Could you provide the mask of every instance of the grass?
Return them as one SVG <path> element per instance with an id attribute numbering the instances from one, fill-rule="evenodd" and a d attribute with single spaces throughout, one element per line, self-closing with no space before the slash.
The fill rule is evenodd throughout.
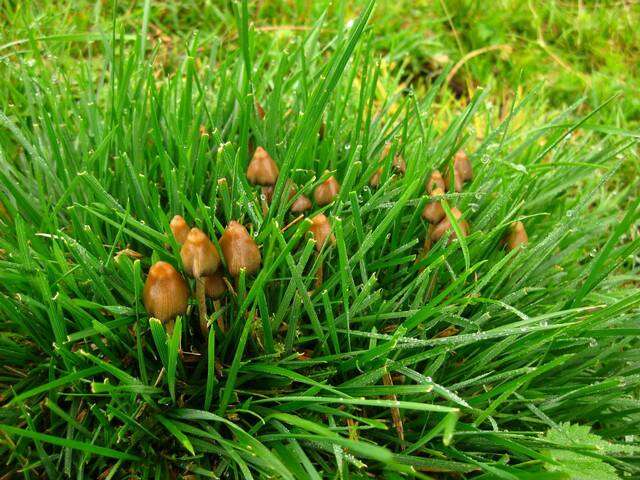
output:
<path id="1" fill-rule="evenodd" d="M 0 108 L 0 367 L 0 472 L 34 478 L 190 478 L 366 478 L 583 478 L 590 473 L 604 479 L 638 475 L 638 367 L 638 185 L 628 175 L 638 169 L 634 103 L 608 97 L 618 91 L 603 71 L 602 96 L 592 84 L 568 88 L 553 79 L 547 87 L 517 73 L 532 51 L 518 52 L 497 70 L 516 87 L 474 88 L 490 75 L 488 59 L 457 70 L 467 92 L 459 99 L 442 69 L 425 81 L 417 30 L 399 34 L 393 24 L 406 6 L 359 5 L 357 18 L 342 4 L 324 14 L 314 2 L 314 23 L 271 35 L 253 27 L 254 9 L 244 1 L 228 10 L 209 5 L 202 11 L 146 2 L 132 9 L 45 4 L 3 7 L 18 45 L 4 38 Z M 262 251 L 263 267 L 255 276 L 242 277 L 219 311 L 229 328 L 223 333 L 214 319 L 208 345 L 199 333 L 195 303 L 170 336 L 145 313 L 140 296 L 148 267 L 159 259 L 181 268 L 179 248 L 168 233 L 170 217 L 178 213 L 217 239 L 231 219 L 248 225 Z M 475 175 L 461 193 L 447 193 L 445 211 L 457 206 L 471 224 L 471 235 L 450 243 L 443 239 L 421 256 L 427 225 L 419 216 L 427 200 L 423 185 L 433 168 L 445 169 L 461 146 L 470 153 Z M 293 223 L 286 209 L 285 179 L 293 179 L 309 197 L 329 170 L 343 185 L 338 201 L 322 209 L 332 222 L 336 242 L 316 254 L 307 219 Z M 250 145 L 264 145 L 281 167 L 272 207 L 264 214 L 259 191 L 245 181 Z M 500 243 L 510 223 L 524 221 L 531 241 L 526 249 L 507 253 Z M 257 18 L 297 18 L 305 3 L 264 2 Z M 407 161 L 406 175 L 392 175 L 391 155 L 380 158 L 386 141 Z M 160 25 L 172 45 L 166 49 L 140 35 Z M 476 49 L 473 32 L 455 23 L 464 50 Z M 542 13 L 563 31 L 572 17 L 557 18 L 551 5 Z M 200 23 L 216 26 L 198 35 L 186 35 L 186 28 Z M 382 165 L 381 187 L 369 188 L 369 177 Z M 634 32 L 626 31 L 613 38 L 623 46 Z M 314 288 L 319 265 L 325 270 L 321 288 Z M 265 120 L 259 118 L 254 100 L 265 106 Z M 451 33 L 440 40 L 453 51 Z M 488 30 L 500 20 L 485 16 Z"/>

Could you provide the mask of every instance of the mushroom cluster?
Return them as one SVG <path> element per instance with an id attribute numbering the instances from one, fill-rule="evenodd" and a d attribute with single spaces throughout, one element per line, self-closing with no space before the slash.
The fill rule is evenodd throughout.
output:
<path id="1" fill-rule="evenodd" d="M 453 175 L 447 169 L 444 176 L 437 170 L 433 171 L 426 183 L 425 187 L 430 199 L 422 213 L 422 217 L 429 222 L 429 227 L 423 247 L 423 254 L 429 251 L 433 243 L 438 241 L 446 234 L 452 230 L 451 220 L 446 214 L 442 204 L 446 192 L 451 192 L 452 188 L 456 192 L 461 192 L 465 182 L 473 178 L 472 164 L 464 151 L 460 150 L 455 154 L 453 166 Z M 470 231 L 469 223 L 458 208 L 453 207 L 450 212 L 458 224 L 462 236 L 468 236 Z M 450 241 L 457 237 L 455 232 L 451 232 Z"/>
<path id="2" fill-rule="evenodd" d="M 404 175 L 406 171 L 406 163 L 402 156 L 398 152 L 394 156 L 392 163 L 392 169 L 394 173 L 400 175 Z M 373 188 L 377 188 L 380 184 L 383 171 L 383 167 L 379 166 L 372 175 L 369 180 L 369 185 Z M 388 157 L 389 153 L 390 153 L 392 144 L 389 142 L 387 142 L 384 147 L 381 154 L 381 161 Z"/>
<path id="3" fill-rule="evenodd" d="M 220 255 L 213 241 L 199 228 L 190 228 L 182 216 L 176 215 L 171 219 L 170 228 L 173 236 L 177 243 L 181 245 L 180 255 L 184 272 L 195 280 L 195 296 L 198 304 L 199 322 L 202 333 L 206 337 L 209 329 L 207 313 L 206 297 L 211 298 L 214 302 L 214 309 L 217 309 L 217 301 L 223 297 L 228 288 Z M 190 294 L 188 286 L 182 275 L 168 262 L 159 261 L 150 267 L 144 289 L 144 304 L 148 313 L 165 324 L 169 330 L 175 317 L 186 313 Z M 242 270 L 249 274 L 253 273 L 259 269 L 261 262 L 261 254 L 254 240 L 243 225 L 235 221 L 230 221 L 220 239 L 219 243 L 227 270 L 231 277 L 237 278 Z"/>
<path id="4" fill-rule="evenodd" d="M 200 328 L 205 338 L 209 331 L 206 298 L 213 299 L 214 311 L 219 308 L 219 301 L 230 287 L 226 275 L 237 281 L 242 272 L 252 274 L 259 270 L 262 260 L 260 250 L 254 239 L 245 226 L 237 221 L 230 221 L 216 244 L 199 228 L 191 228 L 182 216 L 175 214 L 169 225 L 175 241 L 181 246 L 180 253 L 183 272 L 194 279 Z M 443 176 L 437 169 L 430 174 L 425 186 L 430 199 L 422 211 L 422 217 L 430 224 L 423 247 L 422 256 L 429 251 L 433 243 L 448 235 L 450 242 L 459 233 L 467 237 L 470 232 L 470 225 L 458 208 L 452 207 L 448 217 L 443 204 L 446 193 L 461 192 L 465 183 L 473 179 L 473 168 L 469 158 L 462 149 L 455 154 L 450 172 L 448 167 Z M 183 276 L 169 263 L 160 260 L 150 268 L 144 288 L 143 297 L 145 307 L 150 315 L 161 320 L 170 331 L 176 316 L 186 314 L 190 296 L 189 287 Z M 250 184 L 260 187 L 265 210 L 272 203 L 274 190 L 280 171 L 272 156 L 260 145 L 255 151 L 248 165 L 246 175 Z M 312 216 L 309 230 L 315 241 L 317 256 L 327 244 L 336 244 L 330 220 L 323 212 Z M 298 190 L 292 180 L 287 180 L 284 185 L 288 209 L 292 213 L 301 216 L 313 206 L 312 201 Z M 330 205 L 340 193 L 340 184 L 333 175 L 329 175 L 314 189 L 313 198 L 318 207 Z M 528 244 L 528 237 L 523 222 L 517 221 L 510 225 L 503 241 L 509 251 Z M 406 162 L 399 154 L 395 154 L 392 163 L 393 172 L 400 175 L 406 172 Z M 372 187 L 379 186 L 383 170 L 380 166 L 374 173 L 369 182 Z M 322 283 L 322 263 L 318 267 L 316 287 Z M 382 160 L 390 154 L 391 144 L 387 143 L 382 152 Z M 452 226 L 452 217 L 458 225 L 457 233 Z"/>
<path id="5" fill-rule="evenodd" d="M 262 187 L 262 196 L 265 202 L 263 208 L 266 213 L 267 206 L 272 203 L 274 190 L 279 174 L 279 168 L 271 156 L 263 147 L 259 146 L 251 158 L 246 173 L 249 183 Z M 311 218 L 312 223 L 310 231 L 316 242 L 316 249 L 319 254 L 325 244 L 334 243 L 335 239 L 331 232 L 331 223 L 325 214 L 318 214 Z M 315 188 L 313 195 L 316 204 L 321 207 L 331 204 L 336 198 L 340 191 L 340 184 L 334 176 L 330 175 Z M 312 208 L 312 202 L 307 196 L 298 193 L 297 186 L 290 180 L 286 180 L 285 187 L 288 191 L 289 212 L 302 215 Z M 317 284 L 322 282 L 322 265 L 320 265 L 317 278 Z M 228 268 L 231 273 L 232 268 L 227 261 Z M 223 239 L 221 239 L 221 246 L 224 250 Z"/>

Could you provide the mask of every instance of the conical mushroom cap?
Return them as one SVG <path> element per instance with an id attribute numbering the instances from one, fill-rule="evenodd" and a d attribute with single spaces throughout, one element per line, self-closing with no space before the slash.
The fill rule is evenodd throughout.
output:
<path id="1" fill-rule="evenodd" d="M 395 155 L 393 162 L 393 167 L 396 172 L 402 175 L 406 174 L 406 163 L 402 156 L 398 154 L 399 155 Z"/>
<path id="2" fill-rule="evenodd" d="M 441 189 L 443 192 L 445 189 L 445 182 L 440 171 L 434 170 L 430 176 L 426 184 L 426 189 L 429 194 L 432 194 L 433 190 L 437 188 Z"/>
<path id="3" fill-rule="evenodd" d="M 452 229 L 451 223 L 448 217 L 446 217 L 436 225 L 431 232 L 431 240 L 435 242 L 439 240 L 445 233 Z M 469 233 L 469 223 L 465 220 L 461 220 L 462 214 L 459 209 L 455 208 L 451 208 L 451 212 L 458 222 L 462 233 L 466 237 Z M 455 238 L 455 233 L 453 233 L 451 238 Z"/>
<path id="4" fill-rule="evenodd" d="M 197 278 L 212 274 L 217 270 L 220 263 L 220 257 L 214 245 L 207 235 L 198 228 L 192 228 L 189 233 L 180 253 L 185 271 L 192 277 Z"/>
<path id="5" fill-rule="evenodd" d="M 334 244 L 335 238 L 331 232 L 331 226 L 329 221 L 327 217 L 323 214 L 318 214 L 312 218 L 312 224 L 309 229 L 309 230 L 313 235 L 316 242 L 316 247 L 317 251 L 320 251 L 326 242 L 329 241 Z"/>
<path id="6" fill-rule="evenodd" d="M 528 245 L 528 236 L 525 228 L 523 222 L 517 221 L 512 224 L 509 228 L 509 231 L 506 238 L 506 243 L 508 250 L 513 250 L 523 245 Z"/>
<path id="7" fill-rule="evenodd" d="M 163 323 L 172 320 L 179 315 L 183 315 L 186 313 L 189 297 L 189 292 L 187 284 L 183 277 L 177 272 L 173 266 L 166 262 L 159 261 L 150 268 L 143 290 L 143 301 L 145 308 L 151 317 L 155 317 Z"/>
<path id="8" fill-rule="evenodd" d="M 383 172 L 383 168 L 379 167 L 371 176 L 369 181 L 369 185 L 373 188 L 377 188 L 380 184 L 382 172 Z"/>
<path id="9" fill-rule="evenodd" d="M 219 299 L 226 293 L 227 289 L 226 283 L 224 281 L 222 273 L 219 268 L 214 274 L 204 277 L 205 283 L 205 292 L 206 296 L 215 299 Z"/>
<path id="10" fill-rule="evenodd" d="M 422 217 L 426 220 L 433 224 L 436 224 L 442 220 L 446 215 L 440 201 L 435 201 L 431 200 L 425 207 L 422 213 Z M 444 195 L 444 191 L 440 188 L 436 188 L 432 191 L 431 196 L 440 196 Z"/>
<path id="11" fill-rule="evenodd" d="M 175 239 L 178 244 L 184 244 L 188 235 L 190 229 L 187 223 L 181 215 L 175 215 L 172 219 L 170 223 L 170 228 Z"/>
<path id="12" fill-rule="evenodd" d="M 314 194 L 314 198 L 317 204 L 321 206 L 327 205 L 333 201 L 338 194 L 340 190 L 340 185 L 335 177 L 331 176 L 322 183 L 315 188 Z"/>
<path id="13" fill-rule="evenodd" d="M 240 273 L 241 269 L 245 269 L 246 273 L 250 274 L 255 272 L 259 269 L 261 262 L 261 254 L 254 240 L 243 225 L 235 221 L 231 221 L 228 225 L 220 240 L 220 245 L 224 256 L 228 271 L 233 277 L 237 277 Z"/>
<path id="14" fill-rule="evenodd" d="M 304 195 L 300 195 L 293 203 L 290 208 L 292 213 L 301 213 L 308 210 L 312 208 L 312 204 L 308 197 Z"/>
<path id="15" fill-rule="evenodd" d="M 461 173 L 458 169 L 454 168 L 453 170 L 454 176 L 454 191 L 460 193 L 463 189 L 464 183 L 463 178 Z M 446 191 L 451 191 L 451 182 L 449 170 L 445 171 L 444 180 Z"/>
<path id="16" fill-rule="evenodd" d="M 252 185 L 272 186 L 276 183 L 279 173 L 278 166 L 264 148 L 259 146 L 256 150 L 247 168 L 247 178 Z"/>
<path id="17" fill-rule="evenodd" d="M 463 181 L 467 181 L 473 179 L 473 171 L 471 162 L 467 155 L 463 150 L 459 150 L 456 154 L 454 158 L 454 168 L 460 172 Z"/>

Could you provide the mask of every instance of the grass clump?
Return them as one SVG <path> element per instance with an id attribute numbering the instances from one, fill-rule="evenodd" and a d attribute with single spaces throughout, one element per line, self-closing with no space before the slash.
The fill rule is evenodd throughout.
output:
<path id="1" fill-rule="evenodd" d="M 632 185 L 619 192 L 610 191 L 611 180 L 637 140 L 581 128 L 600 112 L 577 115 L 581 102 L 556 117 L 521 120 L 519 114 L 536 103 L 536 91 L 517 101 L 502 116 L 485 107 L 486 93 L 481 91 L 442 129 L 432 107 L 444 88 L 444 75 L 423 96 L 400 88 L 401 72 L 385 73 L 370 47 L 374 34 L 366 28 L 374 3 L 366 3 L 357 19 L 325 43 L 323 16 L 306 32 L 265 45 L 256 43 L 246 1 L 236 10 L 239 50 L 226 51 L 191 37 L 176 75 L 168 76 L 144 55 L 140 36 L 131 45 L 115 24 L 101 39 L 103 65 L 68 65 L 51 75 L 52 61 L 33 51 L 34 63 L 4 65 L 14 83 L 7 89 L 12 107 L 0 112 L 0 249 L 1 378 L 0 447 L 2 469 L 31 477 L 154 478 L 195 475 L 212 478 L 337 478 L 458 476 L 464 478 L 579 478 L 578 460 L 585 457 L 607 476 L 637 475 L 637 393 L 640 382 L 635 366 L 639 296 L 636 287 L 638 200 L 627 201 Z M 184 274 L 174 215 L 206 233 L 226 260 L 221 238 L 227 225 L 237 223 L 260 248 L 261 266 L 252 276 L 241 269 L 224 283 L 230 290 L 208 311 L 208 332 L 200 327 L 195 299 L 169 333 L 143 309 L 144 281 L 150 266 L 161 260 Z M 456 175 L 456 153 L 464 146 L 474 172 L 462 189 L 437 195 L 450 227 L 425 252 L 420 248 L 430 229 L 421 215 L 430 198 L 424 188 L 434 169 Z M 279 170 L 270 201 L 246 177 L 253 144 L 268 151 Z M 528 245 L 507 251 L 501 243 L 517 221 L 526 226 Z M 289 211 L 292 182 L 297 194 L 316 201 L 305 216 Z M 333 182 L 328 201 L 313 194 Z M 393 163 L 398 157 L 404 161 L 404 173 Z M 376 189 L 369 186 L 372 175 L 379 174 Z M 624 215 L 611 214 L 624 204 Z"/>

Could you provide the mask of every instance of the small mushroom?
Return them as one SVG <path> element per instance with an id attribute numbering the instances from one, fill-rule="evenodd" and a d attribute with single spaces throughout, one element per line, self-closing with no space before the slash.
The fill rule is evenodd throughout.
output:
<path id="1" fill-rule="evenodd" d="M 314 198 L 316 202 L 319 206 L 324 206 L 330 204 L 335 198 L 338 194 L 340 190 L 340 185 L 336 179 L 332 175 L 324 181 L 324 182 L 317 186 L 314 192 Z"/>
<path id="2" fill-rule="evenodd" d="M 379 167 L 373 174 L 370 178 L 369 183 L 369 184 L 372 188 L 376 188 L 380 185 L 381 177 L 383 171 L 383 167 Z"/>
<path id="3" fill-rule="evenodd" d="M 335 244 L 335 238 L 331 232 L 331 226 L 327 217 L 323 214 L 317 214 L 311 219 L 312 223 L 309 230 L 313 235 L 316 242 L 316 249 L 319 253 L 327 241 Z"/>
<path id="4" fill-rule="evenodd" d="M 459 150 L 454 157 L 454 169 L 458 170 L 460 173 L 463 181 L 470 181 L 473 177 L 473 172 L 472 165 L 468 156 L 463 150 Z"/>
<path id="5" fill-rule="evenodd" d="M 172 219 L 170 223 L 170 228 L 175 239 L 177 243 L 181 245 L 185 242 L 189 232 L 189 227 L 187 223 L 181 215 L 175 215 Z"/>
<path id="6" fill-rule="evenodd" d="M 272 186 L 276 183 L 279 173 L 278 166 L 268 153 L 263 147 L 258 146 L 247 168 L 247 178 L 252 185 Z"/>
<path id="7" fill-rule="evenodd" d="M 204 277 L 205 283 L 205 292 L 206 296 L 214 300 L 217 300 L 223 297 L 227 290 L 227 287 L 225 282 L 223 276 L 221 269 L 219 269 L 214 273 Z"/>
<path id="8" fill-rule="evenodd" d="M 185 271 L 196 280 L 196 296 L 198 301 L 200 325 L 207 325 L 207 320 L 206 315 L 205 282 L 204 277 L 214 274 L 220 265 L 220 257 L 214 245 L 207 235 L 201 230 L 197 228 L 192 228 L 189 233 L 181 249 L 181 257 Z"/>
<path id="9" fill-rule="evenodd" d="M 422 217 L 429 222 L 433 224 L 436 224 L 442 220 L 446 215 L 440 201 L 430 200 L 425 207 L 422 213 Z M 436 188 L 431 192 L 431 197 L 444 196 L 444 192 L 441 188 Z"/>
<path id="10" fill-rule="evenodd" d="M 438 188 L 444 191 L 446 187 L 445 182 L 440 171 L 434 170 L 431 174 L 426 184 L 426 190 L 430 195 L 434 189 Z"/>
<path id="11" fill-rule="evenodd" d="M 312 208 L 312 204 L 308 197 L 302 194 L 296 198 L 290 208 L 291 213 L 302 213 Z"/>
<path id="12" fill-rule="evenodd" d="M 243 269 L 249 274 L 256 272 L 259 268 L 261 263 L 261 254 L 254 240 L 243 225 L 235 221 L 231 221 L 228 225 L 220 240 L 220 244 L 225 260 L 228 271 L 236 279 Z"/>
<path id="13" fill-rule="evenodd" d="M 441 221 L 439 222 L 431 232 L 430 237 L 433 242 L 437 242 L 445 233 L 452 229 L 451 223 L 448 217 L 446 217 Z M 455 208 L 451 208 L 451 212 L 455 218 L 458 222 L 461 231 L 464 236 L 468 236 L 469 232 L 469 223 L 465 220 L 461 220 L 462 214 L 459 209 Z M 455 231 L 451 238 L 451 239 L 455 238 Z"/>
<path id="14" fill-rule="evenodd" d="M 224 279 L 222 269 L 220 268 L 213 274 L 205 277 L 205 292 L 206 296 L 212 299 L 214 312 L 218 311 L 220 307 L 220 303 L 219 300 L 224 296 L 227 291 L 227 285 Z M 202 335 L 206 338 L 208 337 L 208 324 L 206 323 L 200 325 Z M 218 326 L 223 333 L 226 329 L 224 323 L 223 317 L 219 316 L 217 320 Z"/>
<path id="15" fill-rule="evenodd" d="M 454 191 L 459 193 L 463 190 L 464 182 L 461 172 L 455 168 L 453 170 Z M 446 191 L 451 191 L 451 176 L 448 168 L 445 172 L 444 179 L 445 187 Z"/>
<path id="16" fill-rule="evenodd" d="M 398 153 L 394 158 L 392 166 L 393 166 L 395 172 L 399 173 L 400 175 L 404 175 L 406 172 L 406 163 L 402 156 L 401 157 Z"/>
<path id="17" fill-rule="evenodd" d="M 309 229 L 313 236 L 316 242 L 316 246 L 318 256 L 323 247 L 328 242 L 334 244 L 335 242 L 335 238 L 331 231 L 331 226 L 327 217 L 323 214 L 317 214 L 311 219 L 312 223 Z M 323 266 L 321 263 L 316 273 L 316 288 L 320 287 L 323 281 Z"/>
<path id="18" fill-rule="evenodd" d="M 528 245 L 528 236 L 523 223 L 520 220 L 511 224 L 507 235 L 505 241 L 508 250 L 513 250 Z"/>
<path id="19" fill-rule="evenodd" d="M 257 115 L 260 120 L 263 120 L 265 117 L 265 111 L 261 103 L 256 100 L 255 103 L 255 107 Z"/>
<path id="20" fill-rule="evenodd" d="M 189 291 L 187 283 L 177 270 L 169 263 L 162 261 L 157 261 L 150 269 L 143 290 L 143 303 L 149 315 L 157 319 L 164 324 L 170 333 L 173 329 L 173 323 L 177 315 L 184 315 L 187 309 L 189 297 Z"/>

